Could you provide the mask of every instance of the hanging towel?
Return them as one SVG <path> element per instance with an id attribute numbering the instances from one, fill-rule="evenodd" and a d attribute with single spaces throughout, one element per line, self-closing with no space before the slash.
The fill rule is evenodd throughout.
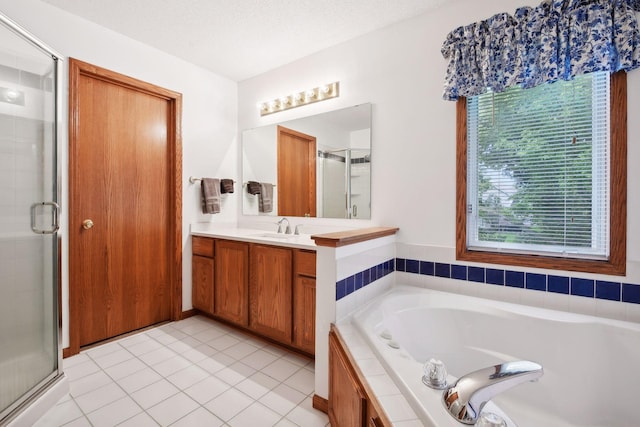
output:
<path id="1" fill-rule="evenodd" d="M 220 201 L 221 197 L 220 192 L 220 180 L 213 178 L 202 178 L 201 183 L 202 205 L 202 212 L 206 214 L 214 214 L 220 212 Z"/>
<path id="2" fill-rule="evenodd" d="M 249 181 L 247 184 L 247 189 L 248 193 L 253 195 L 260 194 L 261 189 L 261 185 L 259 182 L 253 181 Z"/>
<path id="3" fill-rule="evenodd" d="M 260 183 L 261 189 L 260 193 L 258 197 L 259 201 L 259 212 L 264 213 L 272 212 L 273 205 L 272 201 L 273 197 L 273 185 L 269 183 Z"/>
<path id="4" fill-rule="evenodd" d="M 221 179 L 220 182 L 220 186 L 221 192 L 222 194 L 229 193 L 233 193 L 234 191 L 234 181 L 231 179 Z"/>

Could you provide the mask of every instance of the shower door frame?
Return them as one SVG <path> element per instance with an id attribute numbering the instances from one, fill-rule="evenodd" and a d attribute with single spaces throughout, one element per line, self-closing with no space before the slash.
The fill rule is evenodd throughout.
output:
<path id="1" fill-rule="evenodd" d="M 59 217 L 60 213 L 61 175 L 61 160 L 59 154 L 59 144 L 61 132 L 60 122 L 61 124 L 62 101 L 61 90 L 62 66 L 63 56 L 58 53 L 5 15 L 0 12 L 0 23 L 5 25 L 9 29 L 47 55 L 51 57 L 53 63 L 54 85 L 55 90 L 52 141 L 51 151 L 52 155 L 52 165 L 55 169 L 55 184 L 51 190 L 53 201 L 57 207 L 55 213 L 57 217 L 56 228 L 53 232 L 52 247 L 53 254 L 52 261 L 52 287 L 53 304 L 52 311 L 54 324 L 56 324 L 54 342 L 56 346 L 55 351 L 57 355 L 56 368 L 39 382 L 0 413 L 0 425 L 4 425 L 15 419 L 56 384 L 64 378 L 62 367 L 62 327 L 60 315 L 60 285 L 61 239 L 57 226 L 60 222 Z"/>

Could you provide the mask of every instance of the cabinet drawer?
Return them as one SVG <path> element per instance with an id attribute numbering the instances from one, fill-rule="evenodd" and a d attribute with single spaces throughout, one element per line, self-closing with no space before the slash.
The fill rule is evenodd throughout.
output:
<path id="1" fill-rule="evenodd" d="M 204 237 L 196 236 L 192 236 L 192 251 L 194 255 L 199 255 L 209 257 L 214 257 L 214 239 Z"/>
<path id="2" fill-rule="evenodd" d="M 316 253 L 312 251 L 307 251 L 299 250 L 295 252 L 294 270 L 295 274 L 304 275 L 314 277 L 316 276 Z"/>

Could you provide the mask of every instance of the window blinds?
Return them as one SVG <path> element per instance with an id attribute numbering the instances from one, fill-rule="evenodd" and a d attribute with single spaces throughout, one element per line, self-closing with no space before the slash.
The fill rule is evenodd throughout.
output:
<path id="1" fill-rule="evenodd" d="M 530 89 L 513 88 L 501 93 L 487 93 L 467 99 L 468 186 L 467 243 L 469 248 L 573 257 L 608 258 L 609 236 L 609 75 L 606 71 L 578 76 L 573 80 L 546 84 Z"/>

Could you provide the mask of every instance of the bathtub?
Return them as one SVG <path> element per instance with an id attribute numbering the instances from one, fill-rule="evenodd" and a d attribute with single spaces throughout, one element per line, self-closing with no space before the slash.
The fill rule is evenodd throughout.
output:
<path id="1" fill-rule="evenodd" d="M 640 325 L 633 323 L 549 310 L 406 286 L 397 286 L 353 315 L 352 322 L 376 355 L 416 413 L 427 426 L 463 426 L 445 411 L 441 392 L 427 387 L 421 381 L 424 362 L 434 357 L 446 363 L 449 384 L 466 373 L 508 361 L 529 360 L 543 365 L 544 374 L 538 381 L 519 385 L 492 399 L 483 409 L 503 416 L 509 425 L 521 427 L 559 426 L 640 426 L 638 412 L 640 397 Z"/>

